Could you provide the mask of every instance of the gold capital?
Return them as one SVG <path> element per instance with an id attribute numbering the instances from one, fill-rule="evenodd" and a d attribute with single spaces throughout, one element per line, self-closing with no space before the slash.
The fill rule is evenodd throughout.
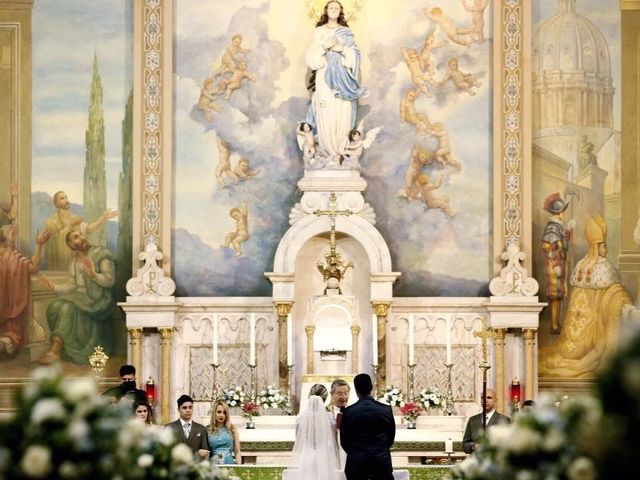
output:
<path id="1" fill-rule="evenodd" d="M 375 314 L 380 317 L 387 317 L 390 306 L 390 302 L 372 302 L 372 304 Z"/>
<path id="2" fill-rule="evenodd" d="M 274 302 L 274 305 L 276 309 L 277 313 L 280 318 L 285 317 L 286 319 L 287 315 L 291 312 L 293 306 L 293 302 Z"/>

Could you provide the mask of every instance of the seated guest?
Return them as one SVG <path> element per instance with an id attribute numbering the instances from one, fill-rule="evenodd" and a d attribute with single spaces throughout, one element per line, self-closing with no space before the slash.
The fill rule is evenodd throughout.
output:
<path id="1" fill-rule="evenodd" d="M 135 415 L 143 420 L 147 424 L 153 424 L 152 408 L 145 399 L 144 402 L 136 400 L 133 404 L 133 411 Z"/>
<path id="2" fill-rule="evenodd" d="M 484 433 L 482 427 L 483 423 L 482 418 L 482 413 L 470 417 L 466 426 L 463 438 L 463 449 L 465 453 L 469 454 L 474 451 L 476 443 Z M 510 423 L 512 419 L 499 413 L 495 410 L 496 404 L 496 392 L 492 389 L 486 389 L 486 424 L 487 428 L 500 423 Z"/>
<path id="3" fill-rule="evenodd" d="M 193 401 L 191 397 L 187 395 L 183 395 L 178 398 L 177 403 L 179 415 L 179 419 L 166 425 L 173 429 L 177 440 L 187 444 L 195 454 L 203 458 L 208 458 L 210 451 L 207 436 L 206 428 L 202 425 L 192 420 L 193 412 Z"/>
<path id="4" fill-rule="evenodd" d="M 241 456 L 239 436 L 238 432 L 235 426 L 231 423 L 229 407 L 223 400 L 218 400 L 215 405 L 212 411 L 211 422 L 208 431 L 208 440 L 211 451 L 211 456 L 215 463 L 222 464 L 241 464 Z"/>
<path id="5" fill-rule="evenodd" d="M 113 402 L 118 402 L 124 398 L 127 401 L 133 403 L 134 401 L 145 402 L 147 401 L 147 397 L 146 392 L 137 388 L 136 383 L 136 368 L 132 365 L 122 365 L 119 370 L 120 385 L 109 389 L 102 394 L 102 396 L 111 398 Z"/>

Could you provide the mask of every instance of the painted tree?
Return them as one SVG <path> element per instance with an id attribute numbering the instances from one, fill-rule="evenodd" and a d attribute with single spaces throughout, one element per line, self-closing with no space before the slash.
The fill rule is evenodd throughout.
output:
<path id="1" fill-rule="evenodd" d="M 124 300 L 126 296 L 126 283 L 132 275 L 132 173 L 132 145 L 133 123 L 132 115 L 133 93 L 131 89 L 125 108 L 125 114 L 122 123 L 122 170 L 119 176 L 118 205 L 119 217 L 118 244 L 118 268 L 116 274 L 116 297 L 120 300 Z"/>

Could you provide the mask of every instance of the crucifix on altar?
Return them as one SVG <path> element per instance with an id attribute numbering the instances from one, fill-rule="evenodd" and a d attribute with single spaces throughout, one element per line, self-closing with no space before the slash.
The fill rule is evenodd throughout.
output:
<path id="1" fill-rule="evenodd" d="M 491 328 L 487 328 L 486 319 L 482 318 L 482 330 L 474 332 L 474 336 L 481 338 L 482 344 L 482 361 L 479 367 L 482 371 L 482 425 L 483 429 L 486 429 L 487 413 L 486 406 L 487 376 L 487 372 L 491 367 L 488 362 L 488 340 L 494 337 L 495 333 Z"/>

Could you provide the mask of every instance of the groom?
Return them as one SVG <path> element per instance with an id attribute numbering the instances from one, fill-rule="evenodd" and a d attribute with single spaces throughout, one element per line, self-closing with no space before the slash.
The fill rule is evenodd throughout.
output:
<path id="1" fill-rule="evenodd" d="M 378 402 L 370 395 L 373 387 L 369 374 L 358 374 L 354 379 L 354 385 L 359 401 L 344 410 L 341 423 L 340 434 L 341 445 L 347 454 L 345 473 L 348 480 L 393 480 L 392 465 L 390 451 L 395 435 L 395 423 L 391 407 Z"/>

